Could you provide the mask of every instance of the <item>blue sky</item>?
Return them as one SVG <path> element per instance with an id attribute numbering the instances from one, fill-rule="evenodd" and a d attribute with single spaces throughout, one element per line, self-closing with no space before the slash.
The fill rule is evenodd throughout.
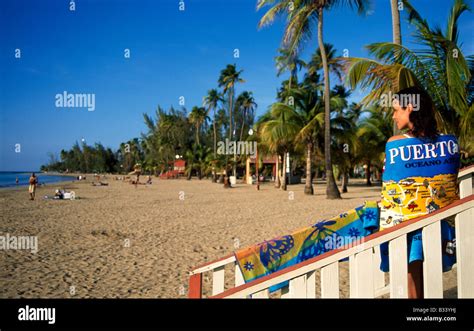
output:
<path id="1" fill-rule="evenodd" d="M 0 5 L 0 171 L 15 170 L 33 170 L 47 162 L 49 151 L 58 155 L 60 150 L 70 148 L 74 142 L 84 138 L 87 143 L 101 142 L 114 149 L 122 142 L 146 132 L 142 113 L 153 114 L 159 104 L 166 109 L 172 105 L 178 107 L 179 97 L 184 95 L 187 109 L 202 104 L 202 98 L 210 88 L 216 88 L 220 71 L 229 63 L 236 63 L 246 83 L 237 87 L 237 91 L 252 90 L 258 106 L 257 114 L 261 114 L 275 98 L 276 90 L 286 76 L 276 77 L 274 59 L 281 40 L 284 24 L 282 18 L 270 26 L 258 31 L 257 24 L 265 10 L 256 11 L 256 0 L 184 0 L 185 10 L 179 12 L 179 0 L 75 0 L 75 11 L 69 11 L 69 0 L 1 0 Z M 363 46 L 373 42 L 392 41 L 389 0 L 373 0 L 371 15 L 362 18 L 348 9 L 337 9 L 326 15 L 324 36 L 326 42 L 332 43 L 341 55 L 343 49 L 348 49 L 350 56 L 368 56 Z M 445 26 L 452 0 L 412 0 L 414 5 L 430 23 Z M 86 108 L 55 108 L 55 95 L 64 91 L 71 93 L 95 93 L 96 110 L 90 113 Z M 460 19 L 460 36 L 465 54 L 474 54 L 472 32 L 474 25 L 472 13 L 468 13 Z M 402 13 L 402 42 L 410 46 L 410 31 Z M 302 58 L 306 60 L 318 45 L 314 37 L 306 46 Z M 15 49 L 21 49 L 21 58 L 15 58 Z M 124 57 L 124 49 L 130 49 L 130 59 Z M 353 95 L 353 101 L 359 100 L 362 95 L 358 92 Z M 14 144 L 20 144 L 22 150 L 16 154 Z M 234 59 L 234 49 L 239 49 L 240 57 Z"/>

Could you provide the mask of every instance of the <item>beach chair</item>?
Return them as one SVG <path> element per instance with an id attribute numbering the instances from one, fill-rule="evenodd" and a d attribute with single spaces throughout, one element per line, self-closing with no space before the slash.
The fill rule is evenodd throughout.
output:
<path id="1" fill-rule="evenodd" d="M 280 298 L 316 298 L 316 271 L 319 270 L 321 298 L 340 298 L 339 261 L 349 258 L 349 280 L 350 298 L 375 298 L 388 295 L 392 298 L 407 298 L 407 234 L 419 229 L 423 230 L 423 251 L 424 257 L 423 268 L 424 298 L 443 298 L 443 280 L 441 242 L 441 220 L 455 215 L 456 246 L 457 298 L 474 298 L 474 254 L 474 206 L 473 181 L 474 165 L 460 170 L 458 175 L 460 199 L 445 207 L 424 216 L 403 222 L 389 229 L 367 236 L 363 243 L 348 248 L 336 249 L 249 282 L 245 283 L 234 253 L 222 258 L 193 268 L 189 273 L 188 298 L 269 298 L 271 287 L 285 282 L 289 284 L 280 290 Z M 389 258 L 390 269 L 388 284 L 385 280 L 385 274 L 379 269 L 380 261 L 380 243 L 389 242 L 390 251 Z M 233 287 L 225 289 L 225 269 L 232 269 L 234 273 Z M 203 276 L 210 279 L 211 289 L 203 289 Z"/>

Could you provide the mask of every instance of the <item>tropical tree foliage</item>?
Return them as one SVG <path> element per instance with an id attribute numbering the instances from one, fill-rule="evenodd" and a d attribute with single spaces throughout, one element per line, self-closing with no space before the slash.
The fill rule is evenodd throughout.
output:
<path id="1" fill-rule="evenodd" d="M 412 50 L 405 46 L 389 42 L 374 43 L 367 46 L 369 53 L 376 59 L 352 58 L 347 60 L 348 70 L 348 82 L 352 88 L 358 86 L 371 91 L 363 100 L 363 104 L 378 104 L 383 96 L 411 86 L 420 86 L 432 97 L 435 104 L 438 125 L 442 132 L 455 134 L 458 138 L 462 149 L 472 154 L 474 150 L 472 123 L 474 119 L 474 109 L 472 104 L 474 59 L 473 55 L 465 56 L 459 43 L 459 34 L 458 21 L 462 14 L 470 9 L 463 0 L 455 0 L 452 7 L 444 31 L 438 27 L 431 27 L 427 22 L 407 0 L 403 2 L 408 15 L 408 22 L 414 26 L 414 37 L 420 48 Z"/>

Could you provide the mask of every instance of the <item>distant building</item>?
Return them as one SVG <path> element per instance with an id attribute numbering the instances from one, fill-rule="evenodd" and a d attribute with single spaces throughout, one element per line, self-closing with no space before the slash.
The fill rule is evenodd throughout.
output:
<path id="1" fill-rule="evenodd" d="M 183 174 L 185 173 L 185 169 L 186 163 L 185 161 L 180 159 L 181 160 L 177 160 L 174 162 L 174 166 L 173 170 L 179 174 Z"/>

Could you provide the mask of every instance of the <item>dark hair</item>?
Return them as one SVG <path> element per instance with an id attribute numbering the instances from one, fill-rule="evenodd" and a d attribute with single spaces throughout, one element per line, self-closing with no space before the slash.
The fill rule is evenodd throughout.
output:
<path id="1" fill-rule="evenodd" d="M 437 124 L 435 116 L 435 110 L 433 102 L 430 96 L 421 88 L 415 86 L 413 87 L 405 88 L 396 93 L 400 101 L 400 105 L 404 110 L 411 103 L 414 109 L 409 115 L 409 119 L 413 124 L 413 128 L 409 131 L 413 136 L 421 138 L 435 139 L 439 134 L 437 128 Z"/>

